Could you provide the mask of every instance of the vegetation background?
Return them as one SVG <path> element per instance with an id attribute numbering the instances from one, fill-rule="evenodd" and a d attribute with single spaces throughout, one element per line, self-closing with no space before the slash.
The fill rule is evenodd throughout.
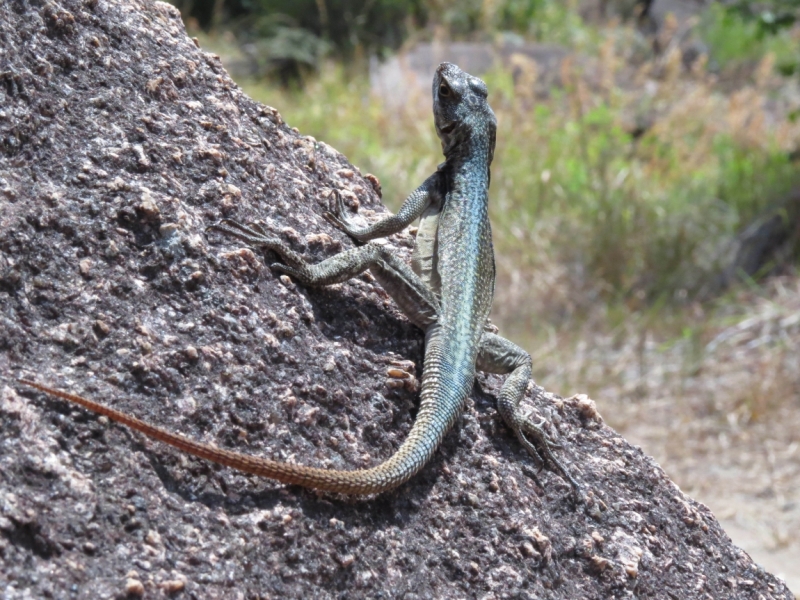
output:
<path id="1" fill-rule="evenodd" d="M 380 177 L 385 202 L 394 209 L 440 162 L 428 95 L 407 63 L 422 53 L 455 47 L 491 52 L 492 64 L 483 72 L 500 125 L 492 175 L 491 208 L 498 264 L 498 285 L 493 318 L 504 333 L 532 352 L 537 382 L 562 395 L 586 392 L 595 398 L 607 421 L 655 457 L 683 489 L 712 508 L 736 542 L 800 593 L 800 337 L 800 0 L 710 2 L 686 0 L 436 0 L 174 0 L 200 44 L 217 53 L 249 95 L 278 109 L 288 123 L 343 152 L 355 165 Z M 394 94 L 377 85 L 382 76 L 396 79 Z M 406 70 L 388 71 L 392 58 Z"/>

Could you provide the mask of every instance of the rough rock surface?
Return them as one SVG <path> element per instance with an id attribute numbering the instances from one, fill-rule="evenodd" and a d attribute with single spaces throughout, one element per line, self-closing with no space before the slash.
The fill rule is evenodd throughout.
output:
<path id="1" fill-rule="evenodd" d="M 708 509 L 685 496 L 653 461 L 604 425 L 589 398 L 529 400 L 529 408 L 546 419 L 564 447 L 557 450 L 590 491 L 584 506 L 571 503 L 566 483 L 547 469 L 536 475 L 531 461 L 492 408 L 499 378 L 480 379 L 465 414 L 429 466 L 400 489 L 369 500 L 330 496 L 246 476 L 183 455 L 13 382 L 21 374 L 86 395 L 200 439 L 265 456 L 339 468 L 365 467 L 383 460 L 397 448 L 411 426 L 417 400 L 414 379 L 386 379 L 392 364 L 419 377 L 423 339 L 368 277 L 325 290 L 304 289 L 270 271 L 255 253 L 203 229 L 222 216 L 260 220 L 317 260 L 351 244 L 321 218 L 331 188 L 340 188 L 362 214 L 381 210 L 374 179 L 363 177 L 336 151 L 287 127 L 276 111 L 247 99 L 213 58 L 187 40 L 177 10 L 148 0 L 6 0 L 0 4 L 0 531 L 0 586 L 6 598 L 190 597 L 195 598 L 791 598 L 788 589 L 732 544 Z M 413 239 L 406 233 L 389 241 L 405 253 Z"/>

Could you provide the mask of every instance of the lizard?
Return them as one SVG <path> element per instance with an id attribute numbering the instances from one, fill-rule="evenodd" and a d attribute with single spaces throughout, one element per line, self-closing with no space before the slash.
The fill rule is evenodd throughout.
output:
<path id="1" fill-rule="evenodd" d="M 244 454 L 192 440 L 96 402 L 23 378 L 20 383 L 79 405 L 190 454 L 242 471 L 287 483 L 332 492 L 363 495 L 381 493 L 405 483 L 426 465 L 460 415 L 474 384 L 476 369 L 491 373 L 508 374 L 497 399 L 498 412 L 528 452 L 541 461 L 543 454 L 580 497 L 580 486 L 550 451 L 552 443 L 541 426 L 522 414 L 520 404 L 532 374 L 532 358 L 522 348 L 493 332 L 487 324 L 495 287 L 495 265 L 488 209 L 488 194 L 497 127 L 496 118 L 487 100 L 487 84 L 450 63 L 439 64 L 432 85 L 434 124 L 446 160 L 406 200 L 397 213 L 366 226 L 358 226 L 348 214 L 341 195 L 336 193 L 333 210 L 323 216 L 360 244 L 313 265 L 254 222 L 248 225 L 226 219 L 208 227 L 262 249 L 274 251 L 283 261 L 269 266 L 296 279 L 303 286 L 320 286 L 343 282 L 369 270 L 413 323 L 425 332 L 425 347 L 418 415 L 406 439 L 392 456 L 375 467 L 356 470 L 323 469 Z M 371 240 L 401 231 L 418 218 L 420 222 L 410 265 Z"/>

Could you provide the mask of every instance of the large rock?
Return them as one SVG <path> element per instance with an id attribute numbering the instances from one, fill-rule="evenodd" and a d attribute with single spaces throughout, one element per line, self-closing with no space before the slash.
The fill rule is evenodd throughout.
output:
<path id="1" fill-rule="evenodd" d="M 218 218 L 261 219 L 298 249 L 319 260 L 352 243 L 320 218 L 330 189 L 339 187 L 362 212 L 383 211 L 372 184 L 333 149 L 290 129 L 274 110 L 246 98 L 213 58 L 187 39 L 177 11 L 168 5 L 144 0 L 7 0 L 0 5 L 0 366 L 3 379 L 0 401 L 0 576 L 5 598 L 94 598 L 170 594 L 195 598 L 752 598 L 791 598 L 788 589 L 733 545 L 708 509 L 685 496 L 653 461 L 603 424 L 590 399 L 544 396 L 527 404 L 547 420 L 564 447 L 557 450 L 589 492 L 585 504 L 574 505 L 565 482 L 547 469 L 536 476 L 531 460 L 492 408 L 499 378 L 481 378 L 464 415 L 433 461 L 409 483 L 377 498 L 353 500 L 256 479 L 185 456 L 67 405 L 15 385 L 14 377 L 23 375 L 78 392 L 199 439 L 261 455 L 329 467 L 352 468 L 375 464 L 393 453 L 411 427 L 416 403 L 415 383 L 386 385 L 386 368 L 393 363 L 414 373 L 422 358 L 422 338 L 368 277 L 326 290 L 304 289 L 264 267 L 261 257 L 203 229 Z M 413 238 L 401 234 L 388 242 L 406 254 Z"/>
<path id="2" fill-rule="evenodd" d="M 411 101 L 430 96 L 432 74 L 440 62 L 452 62 L 468 72 L 479 77 L 494 67 L 501 65 L 511 70 L 516 78 L 524 68 L 529 79 L 535 73 L 533 85 L 536 94 L 547 95 L 555 85 L 561 85 L 560 74 L 561 62 L 570 54 L 566 48 L 551 44 L 523 43 L 508 43 L 493 44 L 477 42 L 420 42 L 380 62 L 375 56 L 370 60 L 370 84 L 372 92 L 379 96 L 388 107 L 398 109 Z"/>

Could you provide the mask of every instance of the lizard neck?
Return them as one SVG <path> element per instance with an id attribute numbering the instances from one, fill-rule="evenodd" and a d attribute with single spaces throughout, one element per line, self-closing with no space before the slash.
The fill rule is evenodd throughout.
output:
<path id="1" fill-rule="evenodd" d="M 479 134 L 474 134 L 462 139 L 454 138 L 448 145 L 442 144 L 442 148 L 445 158 L 445 163 L 450 166 L 462 165 L 468 163 L 474 168 L 482 163 L 488 172 L 494 156 L 494 136 L 482 132 Z"/>
<path id="2" fill-rule="evenodd" d="M 464 153 L 449 156 L 445 164 L 448 171 L 448 193 L 446 201 L 447 209 L 460 214 L 460 219 L 465 223 L 488 218 L 488 194 L 490 182 L 490 175 L 489 162 L 485 153 L 479 152 Z M 471 238 L 473 242 L 478 240 Z"/>
<path id="3" fill-rule="evenodd" d="M 488 210 L 489 166 L 491 157 L 489 140 L 484 136 L 459 145 L 448 154 L 446 164 L 448 187 L 438 226 L 438 269 L 441 276 L 441 322 L 447 345 L 453 340 L 471 352 L 475 349 L 491 305 L 494 286 L 494 260 Z"/>
<path id="4" fill-rule="evenodd" d="M 488 204 L 488 192 L 490 180 L 490 170 L 486 160 L 479 157 L 469 157 L 448 162 L 451 175 L 451 188 L 463 193 L 463 200 L 473 204 L 477 203 Z"/>
<path id="5" fill-rule="evenodd" d="M 484 196 L 488 194 L 488 189 L 490 181 L 490 166 L 493 158 L 494 148 L 494 136 L 482 132 L 459 140 L 443 148 L 446 160 L 445 164 L 452 174 L 455 181 L 462 180 L 470 180 L 470 185 L 481 186 L 485 191 Z"/>

